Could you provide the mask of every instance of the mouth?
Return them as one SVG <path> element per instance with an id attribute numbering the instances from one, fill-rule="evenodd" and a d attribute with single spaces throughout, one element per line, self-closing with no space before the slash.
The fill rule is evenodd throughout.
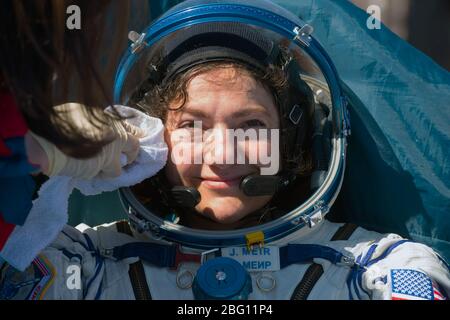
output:
<path id="1" fill-rule="evenodd" d="M 225 189 L 233 187 L 239 186 L 240 183 L 243 177 L 247 176 L 245 175 L 241 175 L 243 176 L 224 178 L 226 177 L 200 177 L 201 182 L 200 184 L 207 188 L 212 189 Z"/>

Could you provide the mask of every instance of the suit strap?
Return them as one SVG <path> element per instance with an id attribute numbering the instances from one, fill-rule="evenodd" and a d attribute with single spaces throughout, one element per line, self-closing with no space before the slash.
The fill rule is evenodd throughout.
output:
<path id="1" fill-rule="evenodd" d="M 145 274 L 144 268 L 141 260 L 136 262 L 129 265 L 129 274 L 131 285 L 132 285 L 136 301 L 137 300 L 152 300 Z M 133 234 L 128 222 L 129 221 L 123 220 L 116 223 L 116 227 L 118 232 L 133 236 Z"/>
<path id="2" fill-rule="evenodd" d="M 306 300 L 311 292 L 313 288 L 324 272 L 322 265 L 316 263 L 312 263 L 305 273 L 302 279 L 295 289 L 293 294 L 290 300 Z M 331 241 L 348 240 L 349 238 L 357 228 L 357 225 L 349 223 L 347 223 L 338 229 L 331 239 Z"/>

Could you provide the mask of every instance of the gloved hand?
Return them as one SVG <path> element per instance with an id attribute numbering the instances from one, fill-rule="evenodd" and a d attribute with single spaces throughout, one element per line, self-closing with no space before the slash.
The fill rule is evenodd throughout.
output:
<path id="1" fill-rule="evenodd" d="M 84 179 L 90 179 L 94 177 L 105 178 L 118 177 L 121 173 L 121 155 L 125 154 L 128 164 L 135 160 L 139 151 L 139 138 L 143 138 L 145 134 L 141 129 L 126 122 L 125 120 L 121 121 L 111 119 L 110 126 L 100 125 L 94 126 L 87 118 L 82 105 L 73 103 L 69 103 L 57 107 L 64 115 L 91 137 L 113 137 L 113 141 L 103 147 L 99 154 L 89 159 L 77 159 L 66 155 L 62 152 L 54 145 L 45 139 L 33 133 L 30 133 L 40 145 L 44 151 L 48 159 L 48 165 L 44 173 L 50 176 L 69 176 Z"/>

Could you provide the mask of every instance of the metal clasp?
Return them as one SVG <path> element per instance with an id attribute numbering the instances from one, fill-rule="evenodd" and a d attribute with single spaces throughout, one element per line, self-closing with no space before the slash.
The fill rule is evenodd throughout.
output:
<path id="1" fill-rule="evenodd" d="M 313 33 L 314 29 L 313 27 L 307 24 L 306 24 L 301 27 L 296 26 L 293 31 L 296 35 L 294 38 L 294 40 L 298 40 L 299 41 L 306 46 L 309 46 L 312 39 L 310 35 Z"/>
<path id="2" fill-rule="evenodd" d="M 303 115 L 303 111 L 299 105 L 297 104 L 295 104 L 292 108 L 290 114 L 289 113 L 289 118 L 293 124 L 297 125 L 300 121 Z"/>
<path id="3" fill-rule="evenodd" d="M 261 273 L 257 276 L 256 281 L 256 283 L 259 289 L 264 292 L 269 292 L 273 290 L 275 288 L 276 284 L 276 280 L 271 273 Z M 264 285 L 264 280 L 266 280 L 270 283 L 269 284 L 268 286 Z"/>
<path id="4" fill-rule="evenodd" d="M 135 211 L 133 210 L 131 206 L 130 205 L 128 212 L 129 217 L 131 222 L 139 233 L 142 233 L 149 230 L 150 229 L 147 221 L 138 218 Z"/>
<path id="5" fill-rule="evenodd" d="M 138 218 L 138 217 L 136 213 L 132 208 L 130 205 L 128 212 L 130 222 L 133 228 L 139 233 L 148 232 L 150 235 L 154 240 L 160 240 L 162 239 L 162 235 L 160 233 L 160 229 L 158 225 L 150 222 L 143 219 Z"/>
<path id="6" fill-rule="evenodd" d="M 220 249 L 218 248 L 216 248 L 214 249 L 202 252 L 201 255 L 200 263 L 202 264 L 209 260 L 210 260 L 216 257 L 216 251 L 217 253 Z"/>
<path id="7" fill-rule="evenodd" d="M 114 257 L 114 249 L 112 248 L 103 248 L 99 250 L 100 254 L 102 257 L 116 261 L 118 260 Z"/>
<path id="8" fill-rule="evenodd" d="M 322 221 L 325 215 L 328 213 L 329 209 L 328 205 L 325 204 L 323 200 L 321 200 L 314 206 L 314 210 L 313 214 L 304 216 L 301 217 L 304 222 L 310 227 L 308 228 L 312 228 Z"/>
<path id="9" fill-rule="evenodd" d="M 132 41 L 131 48 L 132 53 L 134 54 L 140 51 L 143 47 L 147 45 L 147 44 L 144 40 L 146 34 L 145 33 L 139 34 L 138 32 L 134 31 L 130 31 L 128 35 L 129 40 Z"/>
<path id="10" fill-rule="evenodd" d="M 310 216 L 306 216 L 302 217 L 302 220 L 307 224 L 309 228 L 313 228 L 314 227 L 323 220 L 322 210 L 319 210 Z"/>
<path id="11" fill-rule="evenodd" d="M 194 280 L 195 276 L 193 272 L 187 269 L 182 271 L 180 270 L 178 270 L 176 277 L 176 283 L 178 288 L 183 289 L 187 289 L 191 288 Z M 183 279 L 185 277 L 187 277 L 187 280 L 186 278 L 184 282 Z"/>
<path id="12" fill-rule="evenodd" d="M 353 256 L 349 256 L 343 255 L 340 262 L 337 264 L 351 267 L 355 265 L 355 258 Z"/>
<path id="13" fill-rule="evenodd" d="M 351 135 L 351 125 L 349 112 L 348 107 L 348 101 L 346 97 L 342 96 L 341 98 L 343 109 L 343 133 L 345 137 L 347 137 Z"/>

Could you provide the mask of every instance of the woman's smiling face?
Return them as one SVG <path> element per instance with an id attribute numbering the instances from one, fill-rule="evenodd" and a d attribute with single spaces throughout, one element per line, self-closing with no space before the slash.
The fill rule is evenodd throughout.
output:
<path id="1" fill-rule="evenodd" d="M 216 68 L 194 76 L 187 85 L 187 98 L 183 107 L 176 111 L 168 111 L 166 122 L 166 139 L 171 154 L 165 170 L 166 176 L 171 184 L 195 187 L 201 193 L 201 201 L 195 208 L 198 213 L 220 223 L 231 224 L 238 221 L 252 212 L 261 208 L 270 201 L 271 196 L 248 197 L 240 190 L 239 185 L 242 178 L 251 174 L 260 174 L 261 161 L 249 163 L 248 159 L 261 152 L 278 154 L 280 150 L 270 150 L 270 132 L 267 139 L 249 139 L 238 142 L 226 142 L 226 134 L 232 129 L 242 129 L 246 132 L 256 132 L 260 129 L 278 129 L 280 125 L 278 111 L 271 93 L 264 85 L 256 80 L 245 70 L 231 66 Z M 173 160 L 174 153 L 180 153 L 180 149 L 182 154 L 187 155 L 181 163 Z M 238 164 L 236 154 L 240 151 L 246 158 L 245 164 Z M 193 132 L 200 132 L 201 141 L 192 138 Z M 200 122 L 202 129 L 195 129 Z M 224 138 L 221 142 L 217 137 Z M 232 159 L 231 163 L 226 159 Z"/>

